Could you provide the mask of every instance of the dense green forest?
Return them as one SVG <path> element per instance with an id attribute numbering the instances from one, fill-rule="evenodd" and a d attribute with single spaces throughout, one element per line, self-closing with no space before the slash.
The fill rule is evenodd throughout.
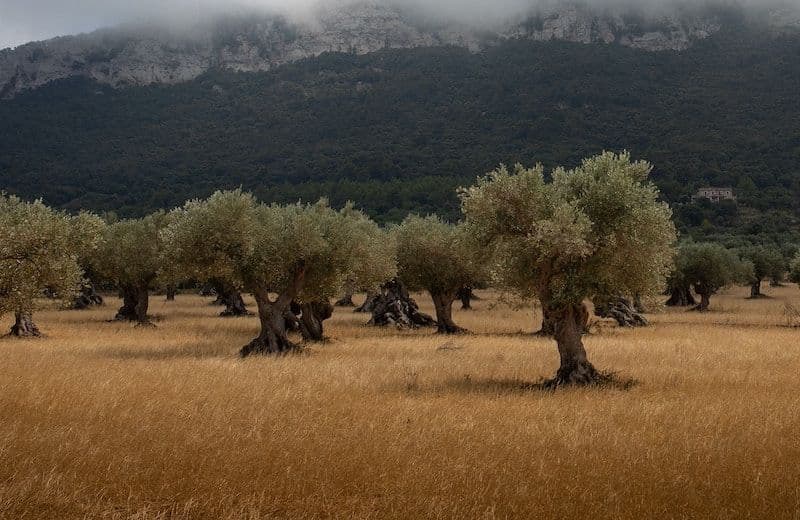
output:
<path id="1" fill-rule="evenodd" d="M 673 204 L 680 230 L 696 235 L 756 235 L 783 242 L 800 215 L 800 37 L 763 34 L 747 28 L 723 31 L 683 52 L 648 53 L 615 45 L 586 45 L 558 42 L 512 41 L 475 54 L 459 48 L 389 50 L 369 55 L 329 54 L 256 75 L 216 71 L 187 84 L 116 90 L 81 80 L 61 81 L 0 104 L 0 187 L 6 191 L 68 209 L 112 210 L 122 215 L 137 215 L 211 193 L 214 189 L 241 186 L 265 201 L 313 200 L 324 194 L 336 206 L 351 198 L 379 221 L 398 221 L 410 211 L 435 212 L 451 219 L 459 214 L 455 187 L 466 185 L 501 162 L 575 166 L 580 159 L 604 150 L 626 150 L 655 164 L 654 177 L 666 200 Z M 691 203 L 690 195 L 701 185 L 734 186 L 739 204 Z"/>

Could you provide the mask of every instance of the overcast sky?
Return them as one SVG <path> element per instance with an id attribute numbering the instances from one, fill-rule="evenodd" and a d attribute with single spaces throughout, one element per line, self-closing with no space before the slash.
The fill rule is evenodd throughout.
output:
<path id="1" fill-rule="evenodd" d="M 321 1 L 328 2 L 342 2 L 342 0 L 111 0 L 0 0 L 0 48 L 14 46 L 31 41 L 88 31 L 125 22 L 151 19 L 190 22 L 198 16 L 220 11 L 228 11 L 256 7 L 298 15 L 306 14 Z M 384 0 L 412 5 L 421 5 L 442 15 L 454 18 L 481 20 L 490 17 L 508 17 L 528 9 L 535 3 L 544 0 Z M 673 2 L 677 0 L 637 0 L 635 4 Z M 595 3 L 616 3 L 635 0 L 589 0 Z M 749 2 L 770 2 L 779 0 L 743 0 Z M 800 0 L 787 0 L 799 4 Z"/>

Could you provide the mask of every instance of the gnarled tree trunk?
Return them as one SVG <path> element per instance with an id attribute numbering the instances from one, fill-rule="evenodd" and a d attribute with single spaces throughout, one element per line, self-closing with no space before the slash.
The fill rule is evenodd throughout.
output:
<path id="1" fill-rule="evenodd" d="M 329 302 L 312 302 L 300 304 L 299 324 L 301 334 L 304 340 L 309 341 L 323 341 L 324 337 L 323 322 L 332 316 L 334 308 Z"/>
<path id="2" fill-rule="evenodd" d="M 752 283 L 750 289 L 750 298 L 754 299 L 762 297 L 761 288 L 761 280 L 757 280 Z"/>
<path id="3" fill-rule="evenodd" d="M 10 334 L 17 337 L 40 337 L 41 333 L 35 323 L 33 322 L 31 313 L 27 312 L 15 312 L 15 324 L 11 327 Z"/>
<path id="4" fill-rule="evenodd" d="M 548 386 L 554 387 L 569 385 L 587 385 L 596 383 L 600 375 L 589 361 L 582 340 L 582 335 L 588 323 L 588 312 L 585 305 L 581 304 L 570 304 L 550 310 L 555 324 L 555 336 L 560 357 L 560 366 L 554 379 L 548 382 Z"/>
<path id="5" fill-rule="evenodd" d="M 221 317 L 230 317 L 249 316 L 250 314 L 245 305 L 241 292 L 236 289 L 233 285 L 217 280 L 210 282 L 217 296 L 213 304 L 226 306 L 220 314 Z"/>
<path id="6" fill-rule="evenodd" d="M 697 292 L 700 297 L 700 303 L 691 309 L 694 311 L 705 312 L 709 310 L 710 300 L 711 291 L 710 291 L 703 287 L 695 287 L 695 292 Z"/>
<path id="7" fill-rule="evenodd" d="M 633 304 L 626 298 L 620 296 L 603 300 L 599 300 L 595 305 L 595 314 L 600 317 L 614 319 L 620 327 L 638 327 L 650 325 L 645 317 L 635 309 Z"/>
<path id="8" fill-rule="evenodd" d="M 137 288 L 137 299 L 135 309 L 136 320 L 139 325 L 152 325 L 147 314 L 149 306 L 149 290 L 146 284 Z"/>
<path id="9" fill-rule="evenodd" d="M 139 324 L 144 325 L 151 325 L 147 312 L 149 307 L 149 289 L 147 284 L 143 284 L 138 286 L 123 286 L 121 290 L 123 299 L 123 305 L 118 311 L 115 320 L 124 321 L 135 321 Z"/>
<path id="10" fill-rule="evenodd" d="M 138 298 L 138 292 L 135 287 L 126 285 L 120 288 L 121 296 L 123 301 L 123 305 L 119 309 L 115 317 L 115 320 L 122 321 L 136 321 L 137 317 L 136 309 Z"/>
<path id="11" fill-rule="evenodd" d="M 94 285 L 91 281 L 86 280 L 82 286 L 80 292 L 73 302 L 72 308 L 78 310 L 86 309 L 91 306 L 98 305 L 98 306 L 103 304 L 103 299 L 96 291 Z"/>
<path id="12" fill-rule="evenodd" d="M 232 289 L 222 295 L 222 299 L 225 309 L 220 314 L 221 317 L 232 317 L 249 316 L 250 314 L 246 307 L 241 293 L 234 289 Z"/>
<path id="13" fill-rule="evenodd" d="M 381 295 L 381 292 L 367 291 L 366 298 L 363 304 L 354 309 L 354 312 L 361 313 L 372 313 Z"/>
<path id="14" fill-rule="evenodd" d="M 668 306 L 691 306 L 697 303 L 691 291 L 690 287 L 686 286 L 674 286 L 669 290 L 670 297 L 665 304 Z"/>
<path id="15" fill-rule="evenodd" d="M 461 302 L 462 306 L 461 307 L 462 310 L 468 310 L 472 309 L 471 302 L 474 296 L 471 286 L 465 285 L 458 290 L 457 297 Z"/>
<path id="16" fill-rule="evenodd" d="M 396 279 L 384 284 L 381 293 L 376 297 L 371 319 L 367 324 L 379 326 L 393 325 L 398 328 L 414 328 L 437 325 L 436 321 L 430 316 L 419 311 L 418 305 L 410 295 L 402 282 Z"/>
<path id="17" fill-rule="evenodd" d="M 457 291 L 453 291 L 448 293 L 442 293 L 430 292 L 435 307 L 437 326 L 437 333 L 444 334 L 456 334 L 469 332 L 467 330 L 456 325 L 452 318 L 452 305 L 456 298 Z"/>
<path id="18" fill-rule="evenodd" d="M 175 301 L 176 294 L 177 290 L 175 285 L 171 284 L 167 286 L 165 292 L 166 297 L 166 301 Z"/>
<path id="19" fill-rule="evenodd" d="M 291 305 L 295 298 L 302 288 L 305 278 L 305 269 L 304 265 L 299 265 L 293 276 L 292 282 L 274 301 L 270 301 L 268 288 L 262 286 L 254 288 L 253 295 L 256 300 L 261 328 L 258 336 L 240 350 L 240 356 L 245 357 L 255 354 L 268 355 L 279 355 L 297 351 L 301 348 L 289 340 L 287 333 L 287 324 L 286 315 L 291 313 Z"/>
<path id="20" fill-rule="evenodd" d="M 240 350 L 240 356 L 245 357 L 256 354 L 266 355 L 275 354 L 283 354 L 299 350 L 299 346 L 290 341 L 287 335 L 286 322 L 284 315 L 284 310 L 279 302 L 271 302 L 265 290 L 263 295 L 256 295 L 256 300 L 261 328 L 259 335 Z"/>

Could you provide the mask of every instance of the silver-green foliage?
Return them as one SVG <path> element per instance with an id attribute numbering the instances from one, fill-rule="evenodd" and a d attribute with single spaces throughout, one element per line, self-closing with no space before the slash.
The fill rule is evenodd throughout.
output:
<path id="1" fill-rule="evenodd" d="M 236 190 L 215 193 L 207 199 L 191 201 L 172 213 L 173 223 L 162 232 L 162 239 L 167 246 L 168 256 L 185 268 L 192 277 L 203 280 L 221 278 L 252 291 L 259 289 L 275 293 L 292 292 L 292 298 L 302 301 L 322 300 L 337 295 L 347 278 L 357 278 L 360 286 L 373 287 L 392 277 L 395 271 L 393 245 L 375 223 L 349 205 L 340 212 L 330 208 L 325 201 L 310 205 L 268 205 L 257 203 L 250 194 Z"/>
<path id="2" fill-rule="evenodd" d="M 103 277 L 113 282 L 120 287 L 151 287 L 155 284 L 162 269 L 163 261 L 162 255 L 163 245 L 160 234 L 161 229 L 167 224 L 168 216 L 160 211 L 139 219 L 128 219 L 115 222 L 103 228 L 102 240 L 96 250 L 92 264 Z"/>
<path id="3" fill-rule="evenodd" d="M 753 279 L 753 264 L 749 261 L 742 261 L 735 252 L 717 243 L 702 242 L 698 243 L 689 242 L 681 245 L 675 267 L 681 278 L 694 287 L 698 294 L 710 295 L 727 286 L 737 283 L 746 283 Z"/>
<path id="4" fill-rule="evenodd" d="M 36 302 L 46 290 L 62 299 L 69 299 L 75 294 L 80 282 L 82 273 L 77 261 L 79 255 L 86 243 L 94 240 L 91 230 L 85 227 L 82 219 L 74 218 L 50 208 L 40 201 L 26 202 L 16 197 L 0 194 L 0 316 L 9 312 L 32 314 L 36 306 Z"/>
<path id="5" fill-rule="evenodd" d="M 412 215 L 408 217 L 398 226 L 391 231 L 397 241 L 398 259 L 398 276 L 411 290 L 426 290 L 434 294 L 443 294 L 454 293 L 462 286 L 476 282 L 482 277 L 482 264 L 481 257 L 475 242 L 463 224 L 452 225 L 443 221 L 437 216 L 420 217 Z"/>
<path id="6" fill-rule="evenodd" d="M 557 168 L 548 181 L 541 164 L 529 169 L 517 165 L 512 172 L 502 166 L 461 193 L 463 210 L 473 234 L 494 256 L 493 274 L 496 281 L 524 297 L 535 295 L 549 305 L 580 303 L 584 298 L 620 294 L 652 295 L 663 289 L 665 279 L 671 268 L 676 234 L 669 207 L 658 200 L 658 190 L 647 179 L 652 167 L 644 161 L 631 162 L 629 154 L 606 153 L 582 161 L 580 166 L 572 170 Z"/>

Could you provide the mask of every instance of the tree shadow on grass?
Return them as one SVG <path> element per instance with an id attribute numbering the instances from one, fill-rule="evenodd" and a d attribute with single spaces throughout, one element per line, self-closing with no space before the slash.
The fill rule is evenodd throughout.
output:
<path id="1" fill-rule="evenodd" d="M 96 357 L 124 360 L 164 361 L 180 359 L 224 359 L 229 358 L 234 359 L 238 358 L 238 349 L 228 349 L 222 350 L 215 346 L 211 348 L 205 348 L 201 345 L 192 347 L 183 347 L 179 346 L 172 348 L 122 347 L 115 347 L 99 350 L 92 354 Z"/>
<path id="2" fill-rule="evenodd" d="M 629 378 L 624 378 L 613 372 L 605 372 L 599 374 L 598 380 L 593 384 L 581 386 L 554 384 L 554 380 L 543 378 L 537 381 L 530 381 L 514 378 L 497 379 L 493 378 L 473 378 L 467 375 L 459 379 L 452 379 L 445 382 L 444 387 L 449 390 L 461 393 L 498 395 L 509 394 L 552 393 L 559 390 L 580 389 L 614 390 L 627 391 L 638 385 L 639 381 Z"/>

